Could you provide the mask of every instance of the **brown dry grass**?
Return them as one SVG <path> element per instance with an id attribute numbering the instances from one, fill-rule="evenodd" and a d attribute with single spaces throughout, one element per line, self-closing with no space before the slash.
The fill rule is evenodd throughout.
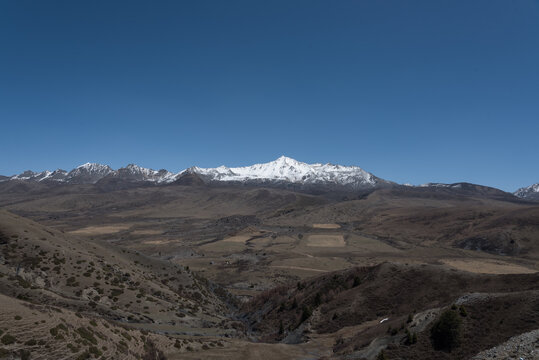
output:
<path id="1" fill-rule="evenodd" d="M 159 230 L 147 229 L 141 229 L 139 230 L 135 230 L 130 233 L 133 235 L 158 235 L 162 234 L 163 231 Z"/>
<path id="2" fill-rule="evenodd" d="M 221 240 L 225 242 L 240 243 L 244 243 L 251 238 L 251 236 L 245 235 L 236 235 L 238 236 L 234 236 L 226 238 L 223 240 Z"/>
<path id="3" fill-rule="evenodd" d="M 117 224 L 113 225 L 95 226 L 90 226 L 86 227 L 76 230 L 70 232 L 71 234 L 80 235 L 101 235 L 118 233 L 118 232 L 126 230 L 132 226 L 129 224 Z"/>
<path id="4" fill-rule="evenodd" d="M 316 224 L 313 224 L 312 227 L 316 229 L 338 229 L 342 227 L 339 224 L 331 223 L 326 224 L 320 223 Z"/>
<path id="5" fill-rule="evenodd" d="M 344 247 L 346 244 L 343 235 L 309 235 L 307 241 L 307 246 L 314 247 Z"/>
<path id="6" fill-rule="evenodd" d="M 506 262 L 496 260 L 480 259 L 445 259 L 440 262 L 457 269 L 474 273 L 491 274 L 525 274 L 536 273 L 537 270 Z"/>

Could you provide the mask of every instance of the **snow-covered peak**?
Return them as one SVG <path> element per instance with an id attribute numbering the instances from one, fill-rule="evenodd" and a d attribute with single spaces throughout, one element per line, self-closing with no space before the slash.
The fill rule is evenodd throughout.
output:
<path id="1" fill-rule="evenodd" d="M 94 183 L 98 181 L 102 178 L 110 174 L 114 171 L 110 166 L 96 163 L 86 163 L 79 166 L 69 172 L 66 177 L 66 181 L 82 184 L 89 183 Z"/>
<path id="2" fill-rule="evenodd" d="M 330 184 L 360 186 L 374 186 L 378 180 L 375 176 L 356 166 L 345 166 L 329 164 L 307 164 L 285 156 L 282 156 L 275 160 L 267 163 L 257 164 L 250 166 L 230 168 L 223 166 L 216 168 L 192 168 L 192 171 L 201 175 L 213 181 L 234 181 L 238 182 L 259 181 L 281 181 L 293 183 L 310 184 Z"/>
<path id="3" fill-rule="evenodd" d="M 101 173 L 105 173 L 113 171 L 110 167 L 110 166 L 97 163 L 86 163 L 77 167 L 69 173 L 78 171 L 79 172 Z"/>
<path id="4" fill-rule="evenodd" d="M 521 198 L 528 199 L 539 200 L 539 183 L 535 183 L 537 184 L 529 185 L 531 186 L 521 188 L 514 192 L 514 195 Z"/>
<path id="5" fill-rule="evenodd" d="M 170 182 L 174 180 L 176 175 L 168 171 L 163 169 L 159 171 L 147 168 L 141 167 L 135 164 L 130 164 L 125 167 L 118 169 L 113 175 L 129 180 L 142 181 L 148 181 L 160 183 L 165 182 Z"/>
<path id="6" fill-rule="evenodd" d="M 139 174 L 147 176 L 153 175 L 154 174 L 158 172 L 156 170 L 141 167 L 135 164 L 129 164 L 124 168 L 118 170 L 120 170 L 124 169 L 134 174 Z"/>

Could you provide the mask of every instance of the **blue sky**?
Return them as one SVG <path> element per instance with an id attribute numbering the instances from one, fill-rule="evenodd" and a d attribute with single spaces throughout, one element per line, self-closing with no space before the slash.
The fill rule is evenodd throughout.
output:
<path id="1" fill-rule="evenodd" d="M 69 169 L 84 162 L 103 162 L 115 168 L 134 162 L 142 166 L 177 171 L 192 165 L 207 167 L 222 165 L 239 166 L 272 160 L 283 154 L 307 162 L 327 162 L 358 165 L 382 178 L 409 183 L 468 181 L 511 190 L 539 181 L 539 1 L 512 1 L 315 1 L 46 1 L 0 1 L 0 117 L 1 124 L 0 173 L 8 175 L 28 169 L 39 170 L 61 168 Z"/>

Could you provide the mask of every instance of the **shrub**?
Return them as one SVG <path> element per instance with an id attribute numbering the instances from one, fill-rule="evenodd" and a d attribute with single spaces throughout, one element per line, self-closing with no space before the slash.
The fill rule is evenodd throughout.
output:
<path id="1" fill-rule="evenodd" d="M 70 343 L 68 343 L 67 346 L 72 353 L 77 353 L 80 349 L 81 348 L 77 346 Z"/>
<path id="2" fill-rule="evenodd" d="M 13 336 L 9 334 L 5 334 L 0 340 L 4 345 L 8 345 L 12 344 L 16 342 L 16 338 Z"/>
<path id="3" fill-rule="evenodd" d="M 415 332 L 413 333 L 411 333 L 407 328 L 406 330 L 406 334 L 405 345 L 411 345 L 416 343 L 417 341 L 417 336 Z"/>
<path id="4" fill-rule="evenodd" d="M 89 353 L 94 355 L 96 358 L 102 355 L 102 353 L 98 348 L 94 346 L 90 346 L 88 350 Z"/>
<path id="5" fill-rule="evenodd" d="M 440 350 L 450 351 L 459 345 L 462 334 L 462 320 L 455 311 L 450 310 L 446 310 L 440 317 L 438 321 L 436 321 L 431 329 L 431 337 L 435 349 Z"/>
<path id="6" fill-rule="evenodd" d="M 21 360 L 29 360 L 31 355 L 30 351 L 25 349 L 21 349 L 20 351 L 19 349 L 19 356 Z"/>
<path id="7" fill-rule="evenodd" d="M 97 340 L 90 331 L 83 327 L 81 327 L 76 330 L 76 331 L 79 335 L 82 338 L 86 340 L 95 345 L 97 344 Z"/>
<path id="8" fill-rule="evenodd" d="M 122 332 L 121 335 L 129 341 L 131 341 L 132 337 L 126 332 Z"/>

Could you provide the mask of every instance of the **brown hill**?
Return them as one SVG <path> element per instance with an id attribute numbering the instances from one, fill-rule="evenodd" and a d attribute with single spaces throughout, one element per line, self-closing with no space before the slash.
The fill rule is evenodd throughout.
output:
<path id="1" fill-rule="evenodd" d="M 234 325 L 226 315 L 232 311 L 226 293 L 216 286 L 197 276 L 181 265 L 150 258 L 132 251 L 115 247 L 104 243 L 84 241 L 4 211 L 0 211 L 0 293 L 14 299 L 18 299 L 29 304 L 49 305 L 74 312 L 86 317 L 95 317 L 143 330 L 181 334 L 205 333 L 210 328 L 212 333 L 235 334 Z"/>
<path id="2" fill-rule="evenodd" d="M 356 351 L 376 350 L 374 354 L 392 343 L 394 358 L 407 358 L 408 348 L 397 349 L 405 335 L 406 327 L 411 329 L 410 319 L 418 319 L 416 331 L 427 331 L 426 322 L 432 321 L 440 309 L 457 302 L 473 309 L 466 325 L 466 332 L 478 331 L 481 324 L 495 328 L 494 319 L 516 312 L 514 318 L 507 320 L 504 330 L 493 338 L 483 337 L 477 342 L 465 342 L 457 356 L 474 354 L 506 340 L 510 337 L 534 329 L 539 323 L 539 314 L 536 310 L 539 292 L 539 274 L 498 275 L 476 274 L 454 270 L 443 266 L 425 265 L 408 265 L 386 263 L 373 267 L 356 268 L 345 271 L 332 273 L 309 279 L 288 287 L 284 286 L 270 290 L 258 296 L 243 306 L 243 316 L 253 334 L 270 341 L 301 342 L 315 339 L 323 334 L 335 334 L 334 352 L 341 355 Z M 417 354 L 426 354 L 433 351 L 428 333 L 421 333 Z M 500 313 L 493 311 L 491 303 L 493 298 L 506 300 L 496 300 L 496 308 L 509 299 L 521 299 L 513 302 Z M 477 296 L 462 301 L 463 296 L 473 293 L 483 293 L 482 301 L 486 301 L 486 305 L 478 305 Z M 339 331 L 356 328 L 348 331 L 346 338 L 340 338 Z"/>

